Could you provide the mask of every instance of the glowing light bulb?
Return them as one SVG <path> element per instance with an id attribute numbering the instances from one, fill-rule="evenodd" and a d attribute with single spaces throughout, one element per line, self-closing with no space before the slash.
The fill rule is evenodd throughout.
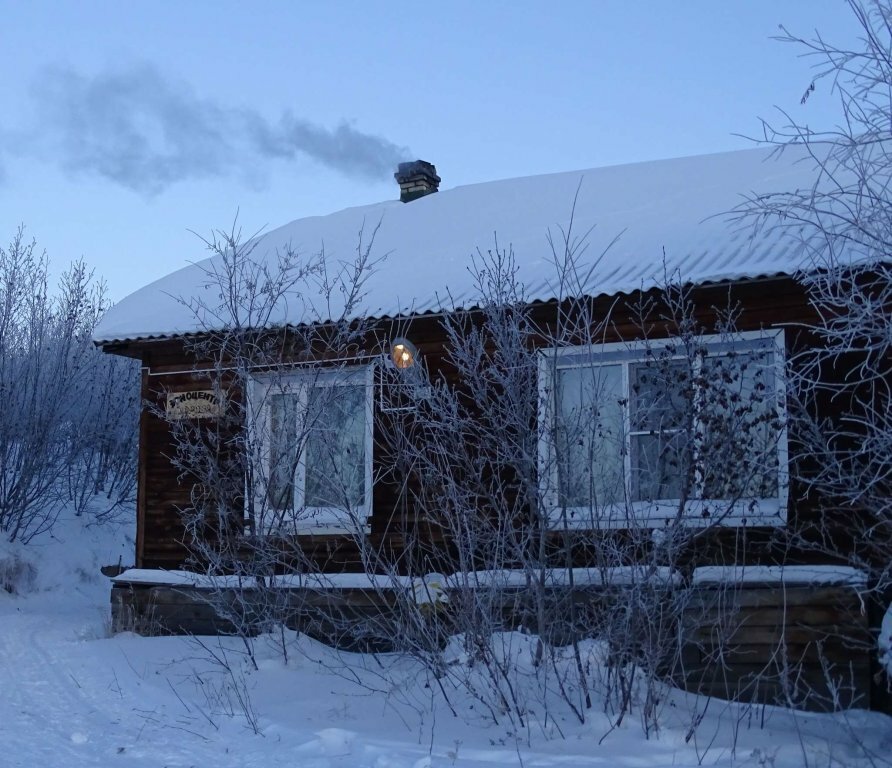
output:
<path id="1" fill-rule="evenodd" d="M 393 342 L 391 349 L 391 361 L 396 368 L 401 370 L 409 368 L 415 364 L 416 350 L 413 344 L 407 340 L 400 339 Z"/>

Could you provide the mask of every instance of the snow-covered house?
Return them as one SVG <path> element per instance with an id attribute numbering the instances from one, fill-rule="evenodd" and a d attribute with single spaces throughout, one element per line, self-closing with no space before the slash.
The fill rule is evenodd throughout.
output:
<path id="1" fill-rule="evenodd" d="M 513 275 L 536 326 L 550 329 L 539 342 L 539 382 L 538 427 L 538 465 L 544 525 L 555 538 L 595 528 L 665 530 L 682 516 L 684 525 L 704 531 L 692 550 L 675 562 L 685 579 L 708 583 L 715 565 L 762 568 L 763 582 L 775 579 L 774 568 L 814 563 L 815 554 L 779 545 L 778 531 L 817 515 L 815 500 L 804 496 L 790 467 L 783 381 L 786 360 L 800 342 L 800 328 L 815 317 L 796 274 L 804 266 L 802 250 L 788 228 L 759 228 L 727 217 L 748 196 L 811 186 L 813 169 L 790 151 L 777 158 L 760 149 L 483 183 L 438 191 L 439 177 L 428 163 L 407 164 L 398 175 L 404 198 L 294 221 L 255 240 L 250 257 L 274 276 L 286 249 L 309 255 L 324 251 L 327 264 L 346 265 L 372 243 L 356 303 L 326 279 L 269 306 L 263 323 L 276 328 L 322 327 L 340 318 L 370 323 L 361 343 L 353 339 L 349 358 L 281 359 L 274 369 L 259 365 L 241 401 L 251 430 L 263 425 L 264 462 L 288 455 L 287 443 L 296 433 L 293 410 L 314 401 L 318 392 L 341 388 L 317 416 L 336 436 L 324 452 L 313 450 L 313 428 L 303 453 L 289 462 L 286 477 L 270 465 L 262 482 L 244 481 L 239 506 L 255 493 L 290 523 L 289 537 L 319 570 L 339 574 L 369 571 L 366 544 L 402 572 L 458 569 L 449 535 L 431 522 L 410 479 L 394 470 L 380 434 L 397 412 L 387 393 L 405 364 L 416 364 L 408 399 L 423 397 L 427 387 L 455 379 L 443 318 L 480 314 L 479 272 L 468 269 L 475 255 L 511 250 Z M 182 513 L 194 505 L 195 485 L 172 464 L 178 423 L 219 418 L 224 409 L 213 365 L 196 358 L 195 340 L 225 333 L 233 315 L 220 294 L 227 267 L 218 259 L 193 264 L 134 293 L 110 310 L 95 331 L 95 342 L 108 352 L 141 360 L 145 409 L 141 421 L 136 572 L 120 577 L 119 586 L 168 583 L 161 571 L 181 571 L 194 553 Z M 711 477 L 707 461 L 692 471 L 694 491 L 683 489 L 667 457 L 682 427 L 673 422 L 671 383 L 644 370 L 658 360 L 663 372 L 684 368 L 676 327 L 665 317 L 665 290 L 669 284 L 686 286 L 701 359 L 750 361 L 750 372 L 697 368 L 703 391 L 725 377 L 735 389 L 731 399 L 757 415 L 738 431 L 739 462 L 748 462 L 743 486 Z M 555 336 L 556 319 L 584 307 L 598 331 Z M 566 422 L 585 410 L 597 412 L 596 427 L 584 436 L 560 441 Z M 350 466 L 335 504 L 321 475 Z M 589 568 L 592 548 L 574 550 L 574 566 Z M 734 316 L 733 346 L 729 340 L 729 314 Z M 852 580 L 837 570 L 829 581 Z M 656 314 L 642 317 L 648 302 Z"/>

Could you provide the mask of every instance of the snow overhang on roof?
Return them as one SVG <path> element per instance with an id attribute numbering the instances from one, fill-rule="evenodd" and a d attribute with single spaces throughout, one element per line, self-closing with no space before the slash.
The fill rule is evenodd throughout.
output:
<path id="1" fill-rule="evenodd" d="M 749 150 L 537 176 L 457 187 L 404 204 L 395 200 L 295 221 L 260 237 L 252 257 L 277 264 L 277 252 L 288 244 L 300 254 L 316 255 L 324 245 L 326 258 L 338 264 L 354 260 L 360 231 L 368 241 L 377 226 L 372 254 L 380 260 L 366 281 L 362 305 L 355 315 L 386 317 L 452 310 L 475 305 L 474 281 L 468 269 L 474 254 L 496 248 L 512 248 L 527 300 L 546 301 L 566 294 L 557 285 L 551 241 L 561 250 L 565 232 L 579 247 L 586 276 L 578 292 L 596 297 L 664 285 L 667 272 L 686 282 L 697 283 L 792 274 L 802 266 L 801 249 L 788 230 L 759 230 L 733 222 L 728 213 L 752 194 L 809 189 L 814 181 L 813 165 L 799 152 L 787 150 L 778 157 L 762 148 Z M 219 293 L 207 285 L 211 259 L 183 268 L 133 293 L 106 312 L 93 335 L 97 344 L 189 334 L 215 327 L 214 321 L 199 317 L 187 306 L 197 300 L 213 308 Z M 283 307 L 275 322 L 293 325 L 330 320 L 331 308 L 317 296 L 305 295 Z"/>

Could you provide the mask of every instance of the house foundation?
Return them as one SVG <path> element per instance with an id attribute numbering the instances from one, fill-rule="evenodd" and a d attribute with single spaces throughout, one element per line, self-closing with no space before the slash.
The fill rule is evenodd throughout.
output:
<path id="1" fill-rule="evenodd" d="M 883 706 L 871 689 L 875 631 L 869 625 L 863 582 L 853 579 L 849 569 L 812 570 L 821 580 L 804 582 L 802 572 L 786 579 L 768 571 L 729 581 L 713 569 L 699 569 L 690 581 L 664 580 L 655 585 L 552 584 L 538 593 L 517 582 L 457 586 L 456 575 L 448 578 L 440 598 L 419 597 L 417 582 L 387 579 L 363 587 L 351 582 L 257 587 L 227 584 L 171 583 L 167 572 L 159 572 L 154 584 L 148 570 L 129 580 L 127 572 L 115 578 L 111 596 L 112 629 L 148 635 L 256 634 L 271 628 L 268 617 L 274 616 L 289 627 L 343 650 L 366 652 L 395 652 L 425 644 L 441 646 L 469 611 L 484 611 L 494 631 L 519 630 L 536 634 L 537 616 L 547 615 L 545 640 L 556 646 L 587 638 L 604 638 L 611 649 L 607 664 L 656 664 L 669 683 L 702 695 L 746 703 L 775 704 L 816 711 Z"/>

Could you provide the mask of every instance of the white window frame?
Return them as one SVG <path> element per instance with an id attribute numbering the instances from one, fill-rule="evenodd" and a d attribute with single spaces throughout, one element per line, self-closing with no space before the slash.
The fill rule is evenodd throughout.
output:
<path id="1" fill-rule="evenodd" d="M 539 401 L 539 476 L 548 527 L 555 529 L 618 529 L 634 527 L 659 528 L 677 519 L 679 499 L 667 499 L 606 505 L 595 512 L 589 507 L 561 507 L 559 500 L 558 456 L 555 441 L 555 412 L 554 375 L 560 369 L 622 364 L 623 396 L 628 399 L 631 389 L 629 379 L 631 365 L 650 359 L 664 351 L 667 346 L 678 345 L 679 339 L 670 338 L 643 342 L 624 342 L 543 349 L 540 355 L 538 377 Z M 717 500 L 690 499 L 686 503 L 682 524 L 693 527 L 722 526 L 777 526 L 786 523 L 789 488 L 789 476 L 786 413 L 785 342 L 783 328 L 766 331 L 742 332 L 732 336 L 704 335 L 697 340 L 713 353 L 757 351 L 772 351 L 775 388 L 775 407 L 781 423 L 776 446 L 778 481 L 778 498 L 737 501 L 724 507 L 719 521 L 703 513 L 714 510 Z M 631 500 L 632 459 L 630 453 L 631 407 L 623 407 L 624 472 L 625 494 Z M 664 359 L 686 359 L 682 353 Z"/>
<path id="2" fill-rule="evenodd" d="M 269 396 L 295 392 L 299 398 L 299 408 L 305 410 L 310 388 L 363 385 L 365 389 L 364 483 L 363 504 L 349 510 L 329 507 L 307 507 L 304 503 L 306 472 L 306 445 L 301 452 L 293 482 L 295 517 L 292 530 L 283 531 L 292 535 L 366 533 L 370 531 L 369 521 L 372 515 L 374 444 L 374 365 L 324 368 L 296 368 L 292 371 L 254 375 L 250 389 L 248 415 L 255 434 L 252 442 L 257 449 L 257 462 L 268 462 L 271 454 L 271 423 L 272 413 Z M 271 476 L 270 467 L 266 464 L 261 473 L 262 479 L 253 490 L 256 508 L 266 510 L 267 515 L 275 515 L 278 511 L 272 510 L 266 494 Z M 268 535 L 273 532 L 256 531 Z"/>

